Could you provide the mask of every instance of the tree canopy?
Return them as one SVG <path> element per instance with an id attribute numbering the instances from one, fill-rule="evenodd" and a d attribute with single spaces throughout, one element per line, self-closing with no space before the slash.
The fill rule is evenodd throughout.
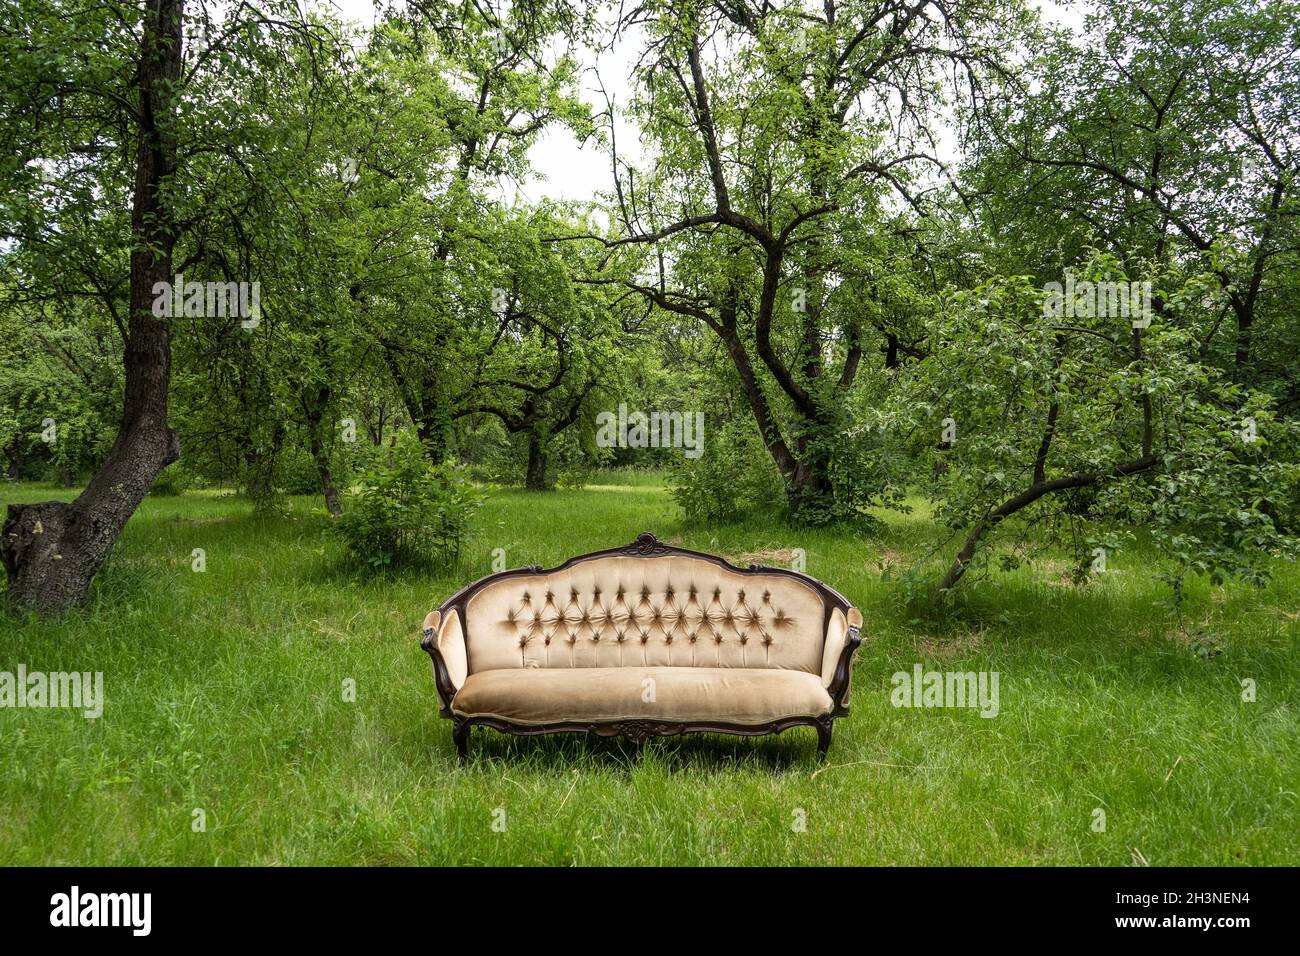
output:
<path id="1" fill-rule="evenodd" d="M 665 468 L 684 515 L 710 523 L 766 511 L 798 525 L 844 524 L 870 533 L 882 511 L 925 499 L 953 531 L 942 579 L 919 582 L 941 604 L 974 567 L 1013 566 L 1032 545 L 1068 543 L 1082 569 L 1133 534 L 1153 535 L 1185 572 L 1261 580 L 1270 556 L 1295 554 L 1300 517 L 1300 125 L 1300 7 L 1292 0 L 1094 0 L 1076 23 L 1047 21 L 1025 0 L 655 0 L 629 5 L 483 0 L 396 4 L 365 27 L 287 0 L 220 5 L 194 0 L 7 0 L 0 8 L 0 452 L 7 476 L 85 486 L 74 501 L 10 506 L 0 542 L 12 602 L 54 612 L 81 601 L 121 530 L 146 495 L 201 484 L 235 487 L 258 508 L 277 509 L 286 494 L 316 493 L 329 516 L 345 515 L 351 489 L 378 511 L 376 467 L 418 476 L 423 498 L 467 503 L 461 482 L 518 484 L 539 493 L 612 464 Z M 602 150 L 609 176 L 580 201 L 528 196 L 539 143 L 560 131 Z M 630 65 L 626 101 L 599 95 L 598 52 L 618 49 Z M 623 423 L 615 442 L 597 425 L 603 414 Z M 698 414 L 698 447 L 683 440 Z"/>

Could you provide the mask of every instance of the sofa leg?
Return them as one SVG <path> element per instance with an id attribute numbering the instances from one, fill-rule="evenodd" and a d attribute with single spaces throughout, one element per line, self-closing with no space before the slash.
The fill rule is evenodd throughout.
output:
<path id="1" fill-rule="evenodd" d="M 468 721 L 456 719 L 453 724 L 452 736 L 458 753 L 459 762 L 463 764 L 466 760 L 471 727 Z"/>
<path id="2" fill-rule="evenodd" d="M 825 759 L 832 739 L 832 725 L 833 723 L 831 718 L 820 718 L 816 724 L 818 736 L 818 755 L 819 759 Z"/>

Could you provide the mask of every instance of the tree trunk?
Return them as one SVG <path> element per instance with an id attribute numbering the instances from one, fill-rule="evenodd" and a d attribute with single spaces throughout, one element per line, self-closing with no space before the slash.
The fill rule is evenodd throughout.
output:
<path id="1" fill-rule="evenodd" d="M 427 406 L 419 410 L 419 418 L 413 409 L 412 416 L 419 439 L 424 446 L 429 457 L 436 464 L 445 460 L 450 453 L 450 419 L 445 409 L 438 407 L 431 408 Z"/>
<path id="2" fill-rule="evenodd" d="M 538 430 L 534 428 L 528 432 L 528 459 L 525 486 L 526 490 L 543 491 L 547 489 L 546 473 L 547 469 L 547 457 L 543 440 Z"/>
<path id="3" fill-rule="evenodd" d="M 339 517 L 342 513 L 324 438 L 324 420 L 333 390 L 328 386 L 319 386 L 314 388 L 303 390 L 303 402 L 309 437 L 309 448 L 318 473 L 321 489 L 327 510 L 332 517 Z"/>
<path id="4" fill-rule="evenodd" d="M 311 423 L 310 450 L 316 465 L 326 506 L 330 515 L 337 518 L 342 514 L 338 493 L 333 477 L 328 455 L 325 450 L 319 431 L 320 420 Z"/>
<path id="5" fill-rule="evenodd" d="M 1130 477 L 1158 466 L 1160 460 L 1147 452 L 1142 457 L 1116 466 L 1106 471 L 1081 473 L 1036 483 L 1016 496 L 1004 502 L 975 524 L 949 569 L 931 597 L 931 604 L 937 606 L 962 578 L 973 558 L 984 535 L 1002 521 L 1046 495 L 1063 490 L 1084 488 L 1104 480 Z"/>
<path id="6" fill-rule="evenodd" d="M 885 365 L 886 369 L 895 369 L 899 367 L 899 341 L 897 336 L 891 333 L 886 335 L 886 342 Z"/>
<path id="7" fill-rule="evenodd" d="M 167 424 L 170 369 L 170 341 L 167 321 L 152 316 L 153 284 L 172 281 L 172 254 L 176 239 L 171 216 L 160 195 L 161 184 L 174 170 L 175 146 L 170 137 L 171 102 L 180 73 L 183 0 L 150 0 L 146 9 L 138 74 L 140 123 L 132 211 L 133 250 L 130 257 L 130 307 L 124 354 L 125 381 L 122 423 L 114 443 L 100 469 L 76 501 L 9 506 L 0 549 L 7 576 L 9 597 L 17 606 L 54 614 L 84 600 L 93 580 L 120 533 L 148 491 L 159 470 L 180 458 L 178 436 Z"/>
<path id="8" fill-rule="evenodd" d="M 796 521 L 807 524 L 825 524 L 834 514 L 834 491 L 829 475 L 829 456 L 824 449 L 812 449 L 805 447 L 801 450 L 792 474 L 785 476 L 785 488 L 787 500 L 792 516 Z"/>

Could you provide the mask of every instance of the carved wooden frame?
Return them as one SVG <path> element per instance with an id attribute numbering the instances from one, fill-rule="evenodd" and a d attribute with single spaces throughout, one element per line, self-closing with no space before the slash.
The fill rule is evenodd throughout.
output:
<path id="1" fill-rule="evenodd" d="M 824 758 L 831 742 L 833 720 L 849 713 L 843 702 L 851 677 L 852 657 L 861 641 L 859 626 L 850 626 L 828 690 L 833 705 L 830 713 L 814 717 L 790 717 L 759 724 L 700 721 L 660 721 L 643 718 L 617 719 L 606 721 L 570 721 L 541 724 L 523 724 L 492 716 L 460 716 L 451 711 L 456 689 L 437 643 L 435 628 L 425 628 L 420 645 L 432 658 L 435 684 L 441 705 L 438 714 L 453 721 L 452 735 L 461 761 L 466 759 L 471 726 L 478 724 L 501 732 L 524 736 L 564 732 L 593 734 L 606 737 L 621 736 L 638 746 L 651 738 L 701 732 L 751 736 L 775 734 L 796 726 L 813 726 L 818 732 L 818 755 Z M 679 555 L 709 561 L 729 571 L 745 575 L 779 575 L 791 577 L 811 586 L 822 599 L 824 610 L 822 629 L 824 635 L 836 608 L 847 616 L 853 605 L 841 594 L 815 578 L 794 570 L 755 563 L 741 569 L 717 556 L 665 544 L 650 532 L 642 532 L 631 544 L 572 557 L 552 569 L 532 565 L 491 574 L 460 589 L 437 608 L 443 621 L 449 611 L 456 610 L 467 649 L 470 638 L 466 609 L 469 600 L 485 586 L 507 578 L 554 573 L 584 562 L 619 556 L 655 557 Z"/>

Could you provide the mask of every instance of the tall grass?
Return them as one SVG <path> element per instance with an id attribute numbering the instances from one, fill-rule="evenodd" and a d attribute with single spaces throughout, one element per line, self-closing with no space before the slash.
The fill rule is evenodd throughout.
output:
<path id="1" fill-rule="evenodd" d="M 927 551 L 939 534 L 923 511 L 893 517 L 875 538 L 840 529 L 809 531 L 761 520 L 719 528 L 685 528 L 664 488 L 643 475 L 615 475 L 581 491 L 492 493 L 460 564 L 369 576 L 323 534 L 327 519 L 313 499 L 295 498 L 288 516 L 254 517 L 247 502 L 215 491 L 148 499 L 131 522 L 86 608 L 54 622 L 0 615 L 0 669 L 103 671 L 108 701 L 98 721 L 67 710 L 0 709 L 0 862 L 8 864 L 278 864 L 415 863 L 872 864 L 1279 864 L 1300 862 L 1300 572 L 1284 564 L 1267 590 L 1190 583 L 1180 621 L 1163 605 L 1168 590 L 1152 579 L 1161 557 L 1143 549 L 1111 556 L 1106 573 L 1082 588 L 1069 585 L 1061 556 L 969 583 L 955 614 L 941 623 L 915 618 L 899 601 L 891 572 Z M 636 752 L 619 742 L 570 737 L 518 740 L 475 729 L 469 766 L 458 768 L 447 722 L 437 719 L 429 662 L 415 641 L 420 617 L 463 583 L 490 571 L 494 548 L 504 548 L 508 565 L 554 564 L 573 554 L 624 543 L 643 531 L 738 560 L 783 563 L 802 549 L 807 569 L 861 606 L 867 624 L 855 671 L 853 714 L 838 723 L 828 763 L 817 763 L 811 729 L 763 739 L 669 738 Z M 891 707 L 891 675 L 920 663 L 927 669 L 1000 672 L 1000 714 L 984 720 L 974 711 Z M 6 500 L 35 500 L 72 493 L 10 484 Z M 1241 680 L 1255 681 L 1257 701 L 1243 702 Z M 195 548 L 205 550 L 206 572 L 191 571 Z"/>

